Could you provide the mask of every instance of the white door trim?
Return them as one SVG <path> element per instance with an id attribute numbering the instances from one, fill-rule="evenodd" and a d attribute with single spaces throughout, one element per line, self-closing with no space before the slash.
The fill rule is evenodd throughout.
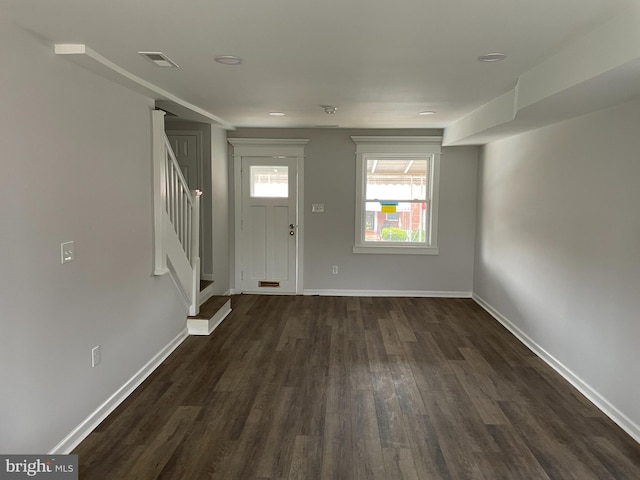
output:
<path id="1" fill-rule="evenodd" d="M 242 257 L 241 228 L 242 212 L 241 208 L 242 202 L 241 166 L 243 157 L 256 157 L 295 158 L 297 166 L 298 179 L 297 184 L 297 211 L 298 225 L 297 236 L 296 287 L 296 294 L 303 294 L 304 221 L 304 148 L 310 139 L 276 139 L 254 138 L 228 138 L 228 142 L 233 146 L 234 203 L 234 280 L 232 289 L 233 293 L 242 293 L 242 285 L 241 278 L 243 261 Z"/>

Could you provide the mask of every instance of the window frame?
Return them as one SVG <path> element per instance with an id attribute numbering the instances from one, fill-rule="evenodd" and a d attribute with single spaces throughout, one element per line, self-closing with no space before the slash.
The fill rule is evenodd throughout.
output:
<path id="1" fill-rule="evenodd" d="M 362 254 L 402 254 L 435 255 L 439 254 L 437 225 L 438 226 L 439 177 L 442 136 L 382 136 L 378 137 L 362 136 L 351 136 L 352 140 L 356 143 L 356 190 L 355 213 L 355 233 L 353 253 Z M 426 200 L 429 211 L 426 240 L 422 242 L 381 242 L 367 241 L 365 237 L 366 207 L 366 198 L 367 160 L 372 159 L 389 159 L 408 160 L 429 158 L 427 177 L 429 186 Z"/>

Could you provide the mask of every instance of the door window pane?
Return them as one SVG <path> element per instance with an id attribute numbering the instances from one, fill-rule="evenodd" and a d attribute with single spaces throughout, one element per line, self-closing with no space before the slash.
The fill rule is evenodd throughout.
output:
<path id="1" fill-rule="evenodd" d="M 258 166 L 254 165 L 250 167 L 250 197 L 288 198 L 288 166 Z"/>

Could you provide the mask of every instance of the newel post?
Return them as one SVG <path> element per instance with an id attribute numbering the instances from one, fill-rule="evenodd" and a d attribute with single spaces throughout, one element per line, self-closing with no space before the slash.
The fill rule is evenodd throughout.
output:
<path id="1" fill-rule="evenodd" d="M 197 189 L 190 192 L 193 198 L 193 202 L 191 210 L 191 263 L 193 275 L 192 288 L 192 303 L 189 309 L 189 315 L 194 316 L 199 312 L 200 300 L 200 259 L 199 255 L 200 233 L 200 197 L 203 193 Z"/>

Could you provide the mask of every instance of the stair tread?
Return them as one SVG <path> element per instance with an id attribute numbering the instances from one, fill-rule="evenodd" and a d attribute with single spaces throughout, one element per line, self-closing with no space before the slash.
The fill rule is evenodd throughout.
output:
<path id="1" fill-rule="evenodd" d="M 198 314 L 194 316 L 190 316 L 187 318 L 194 319 L 210 319 L 231 299 L 230 296 L 213 296 L 200 306 L 200 310 Z"/>

